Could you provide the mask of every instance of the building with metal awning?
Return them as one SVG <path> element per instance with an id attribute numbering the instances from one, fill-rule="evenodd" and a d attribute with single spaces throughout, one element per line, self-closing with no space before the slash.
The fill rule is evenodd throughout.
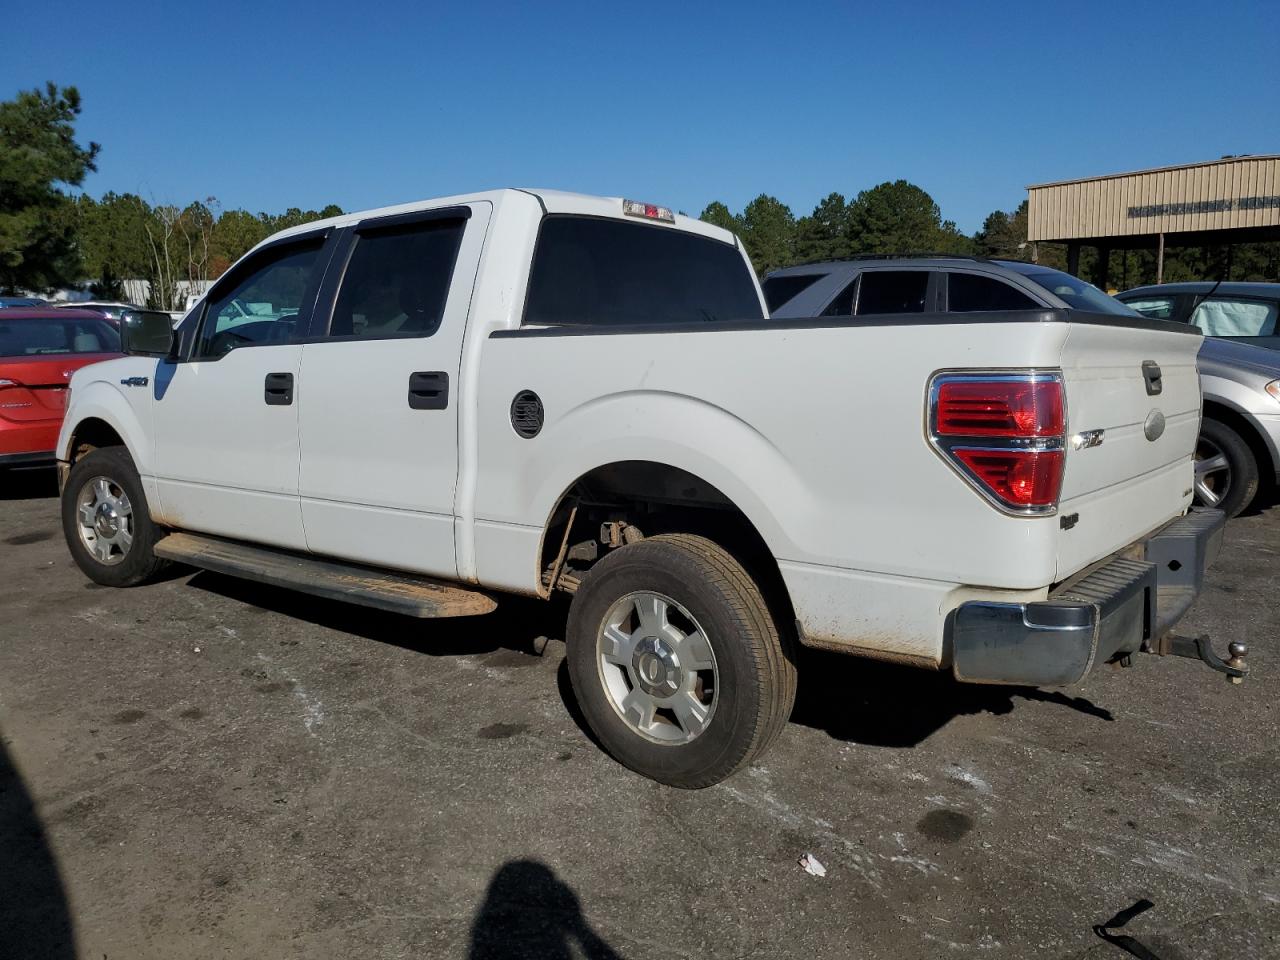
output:
<path id="1" fill-rule="evenodd" d="M 1157 282 L 1162 282 L 1165 246 L 1197 246 L 1226 245 L 1229 264 L 1231 246 L 1238 243 L 1280 241 L 1280 155 L 1229 156 L 1213 161 L 1028 186 L 1028 242 L 1050 242 L 1066 244 L 1068 272 L 1078 275 L 1080 250 L 1084 244 L 1098 249 L 1100 269 L 1099 286 L 1107 286 L 1107 266 L 1111 250 L 1155 249 Z"/>

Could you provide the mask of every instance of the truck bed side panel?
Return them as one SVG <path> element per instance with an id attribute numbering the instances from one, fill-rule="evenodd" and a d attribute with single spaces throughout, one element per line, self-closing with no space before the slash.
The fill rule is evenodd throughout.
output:
<path id="1" fill-rule="evenodd" d="M 992 509 L 925 442 L 923 412 L 929 377 L 940 368 L 972 365 L 992 367 L 1058 366 L 1066 324 L 1032 322 L 995 324 L 862 325 L 799 329 L 765 325 L 759 329 L 707 332 L 496 336 L 487 341 L 481 371 L 476 519 L 486 526 L 543 523 L 565 490 L 590 469 L 616 461 L 647 460 L 679 467 L 714 485 L 746 514 L 780 560 L 954 583 L 965 582 L 1017 589 L 1042 587 L 1054 578 L 1057 520 L 1008 517 Z M 510 404 L 517 392 L 528 389 L 542 397 L 546 423 L 536 439 L 521 439 L 510 426 Z M 481 583 L 489 569 L 512 562 L 477 555 Z M 528 556 L 526 589 L 537 580 L 537 557 Z"/>

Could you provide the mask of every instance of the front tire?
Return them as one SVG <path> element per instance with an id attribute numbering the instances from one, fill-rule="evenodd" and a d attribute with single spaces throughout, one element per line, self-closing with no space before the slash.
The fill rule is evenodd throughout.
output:
<path id="1" fill-rule="evenodd" d="M 1207 418 L 1203 420 L 1195 457 L 1195 499 L 1198 504 L 1223 510 L 1228 517 L 1234 517 L 1250 504 L 1258 492 L 1260 479 L 1257 461 L 1248 444 L 1235 430 L 1220 421 Z"/>
<path id="2" fill-rule="evenodd" d="M 135 465 L 124 447 L 109 447 L 91 451 L 74 464 L 62 494 L 61 511 L 64 536 L 74 561 L 92 581 L 106 586 L 127 587 L 143 583 L 166 566 L 168 562 L 155 556 L 153 547 L 163 533 L 151 520 L 145 495 Z"/>
<path id="3" fill-rule="evenodd" d="M 674 787 L 701 788 L 724 780 L 759 756 L 784 729 L 796 696 L 796 671 L 788 638 L 779 631 L 758 586 L 734 557 L 708 539 L 688 534 L 664 534 L 616 549 L 591 569 L 574 596 L 567 627 L 568 667 L 575 695 L 590 728 L 612 756 L 637 773 Z"/>

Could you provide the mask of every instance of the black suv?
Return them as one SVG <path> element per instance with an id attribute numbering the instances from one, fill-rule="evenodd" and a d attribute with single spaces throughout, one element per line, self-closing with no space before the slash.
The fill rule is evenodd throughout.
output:
<path id="1" fill-rule="evenodd" d="M 1066 273 L 1032 263 L 951 256 L 874 256 L 788 267 L 768 274 L 761 285 L 772 318 L 798 318 L 871 314 L 942 312 L 979 312 L 1055 308 L 1067 308 L 1130 317 L 1138 314 L 1092 285 Z"/>

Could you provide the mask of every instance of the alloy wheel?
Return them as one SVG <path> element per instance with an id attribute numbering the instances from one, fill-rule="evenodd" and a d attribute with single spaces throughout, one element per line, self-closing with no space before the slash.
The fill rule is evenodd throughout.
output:
<path id="1" fill-rule="evenodd" d="M 632 730 L 649 739 L 663 744 L 680 745 L 695 739 L 708 727 L 716 706 L 719 676 L 714 650 L 706 634 L 688 609 L 669 597 L 645 590 L 626 594 L 609 607 L 597 637 L 597 657 L 601 681 L 612 706 Z"/>
<path id="2" fill-rule="evenodd" d="M 98 476 L 90 479 L 83 484 L 77 496 L 76 519 L 81 542 L 92 557 L 100 563 L 107 565 L 116 565 L 126 558 L 133 543 L 134 527 L 132 506 L 126 493 L 118 484 L 106 477 Z"/>
<path id="3" fill-rule="evenodd" d="M 1232 473 L 1229 462 L 1223 451 L 1212 441 L 1201 435 L 1197 444 L 1194 467 L 1194 487 L 1196 498 L 1203 506 L 1215 507 L 1229 494 L 1232 477 Z"/>

